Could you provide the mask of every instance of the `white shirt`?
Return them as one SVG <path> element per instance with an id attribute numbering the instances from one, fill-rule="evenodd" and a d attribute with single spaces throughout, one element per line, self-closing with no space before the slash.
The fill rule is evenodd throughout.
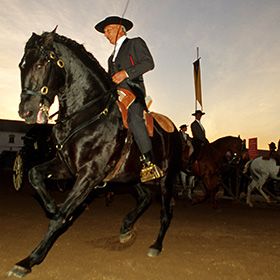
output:
<path id="1" fill-rule="evenodd" d="M 118 39 L 114 48 L 113 57 L 112 61 L 114 62 L 119 51 L 123 43 L 127 37 L 128 36 L 124 35 Z"/>

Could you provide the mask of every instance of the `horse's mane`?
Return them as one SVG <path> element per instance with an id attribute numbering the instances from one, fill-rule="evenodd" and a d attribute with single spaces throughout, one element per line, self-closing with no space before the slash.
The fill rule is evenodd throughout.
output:
<path id="1" fill-rule="evenodd" d="M 210 146 L 215 149 L 221 149 L 222 147 L 226 148 L 227 147 L 233 147 L 237 145 L 238 148 L 239 144 L 241 149 L 242 147 L 242 141 L 240 137 L 230 136 L 225 136 L 220 138 L 219 138 L 213 142 L 210 143 Z"/>
<path id="2" fill-rule="evenodd" d="M 94 56 L 89 52 L 85 49 L 84 45 L 80 44 L 73 40 L 62 35 L 60 35 L 56 33 L 53 34 L 55 34 L 54 41 L 61 44 L 65 45 L 71 49 L 76 56 L 80 58 L 83 63 L 90 69 L 94 71 L 94 72 L 99 71 L 110 84 L 112 83 L 111 79 L 109 75 Z M 41 39 L 49 34 L 49 32 L 45 32 L 40 36 L 34 33 L 32 35 L 26 44 L 25 49 L 31 48 L 38 44 L 38 43 Z"/>
<path id="3" fill-rule="evenodd" d="M 218 144 L 225 141 L 226 140 L 235 139 L 238 137 L 230 136 L 225 136 L 220 138 L 219 138 L 212 142 L 210 143 L 213 144 Z"/>
<path id="4" fill-rule="evenodd" d="M 93 54 L 89 52 L 85 49 L 84 45 L 80 44 L 73 40 L 62 35 L 55 33 L 55 42 L 61 43 L 67 45 L 81 60 L 84 64 L 95 71 L 96 71 L 96 67 L 101 73 L 102 71 L 103 75 L 109 78 L 109 75 L 100 64 L 97 59 L 93 56 Z"/>

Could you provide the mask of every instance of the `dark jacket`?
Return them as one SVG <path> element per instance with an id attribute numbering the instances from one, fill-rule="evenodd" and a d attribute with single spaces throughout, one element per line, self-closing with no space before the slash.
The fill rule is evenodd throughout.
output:
<path id="1" fill-rule="evenodd" d="M 191 127 L 192 134 L 193 136 L 193 140 L 202 143 L 200 144 L 204 144 L 208 143 L 208 141 L 206 137 L 205 132 L 201 127 L 199 123 L 195 120 L 196 121 L 192 122 Z"/>
<path id="2" fill-rule="evenodd" d="M 122 82 L 119 86 L 131 90 L 135 93 L 137 100 L 143 102 L 146 95 L 143 77 L 143 74 L 150 70 L 154 69 L 154 62 L 150 52 L 146 44 L 143 39 L 138 37 L 131 39 L 126 38 L 120 49 L 114 62 L 112 61 L 113 55 L 110 56 L 108 60 L 108 71 L 111 76 L 118 71 L 124 70 L 128 73 L 129 78 Z"/>
<path id="3" fill-rule="evenodd" d="M 278 152 L 274 151 L 270 151 L 269 154 L 269 158 L 271 158 L 275 160 L 276 161 L 276 165 L 280 165 L 280 154 Z"/>

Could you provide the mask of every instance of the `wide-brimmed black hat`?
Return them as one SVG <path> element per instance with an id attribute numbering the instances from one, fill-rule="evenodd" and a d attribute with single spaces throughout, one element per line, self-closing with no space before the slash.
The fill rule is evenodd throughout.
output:
<path id="1" fill-rule="evenodd" d="M 192 115 L 194 116 L 198 114 L 204 115 L 205 113 L 200 110 L 196 110 Z"/>
<path id="2" fill-rule="evenodd" d="M 126 31 L 128 31 L 133 27 L 133 23 L 129 20 L 124 18 L 118 17 L 120 16 L 109 16 L 95 25 L 95 29 L 100 32 L 103 33 L 104 33 L 104 29 L 107 25 L 114 24 L 119 24 L 125 27 Z"/>
<path id="3" fill-rule="evenodd" d="M 187 128 L 187 125 L 186 124 L 183 124 L 179 127 L 180 129 Z"/>
<path id="4" fill-rule="evenodd" d="M 272 142 L 269 144 L 269 148 L 272 149 L 276 149 L 276 144 L 273 142 Z"/>

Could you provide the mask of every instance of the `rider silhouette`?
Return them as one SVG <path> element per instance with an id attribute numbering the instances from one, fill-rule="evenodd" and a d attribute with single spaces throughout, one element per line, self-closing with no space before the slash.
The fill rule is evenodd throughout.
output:
<path id="1" fill-rule="evenodd" d="M 270 159 L 271 158 L 275 160 L 277 165 L 279 166 L 280 164 L 280 158 L 279 151 L 276 151 L 276 144 L 273 142 L 272 141 L 269 145 L 269 154 L 268 159 Z"/>
<path id="2" fill-rule="evenodd" d="M 191 123 L 191 129 L 193 137 L 192 143 L 194 148 L 194 152 L 191 159 L 196 160 L 199 155 L 201 149 L 204 145 L 209 143 L 208 138 L 207 140 L 205 130 L 201 123 L 201 118 L 205 113 L 200 110 L 196 110 L 192 115 L 195 116 L 195 120 Z"/>

